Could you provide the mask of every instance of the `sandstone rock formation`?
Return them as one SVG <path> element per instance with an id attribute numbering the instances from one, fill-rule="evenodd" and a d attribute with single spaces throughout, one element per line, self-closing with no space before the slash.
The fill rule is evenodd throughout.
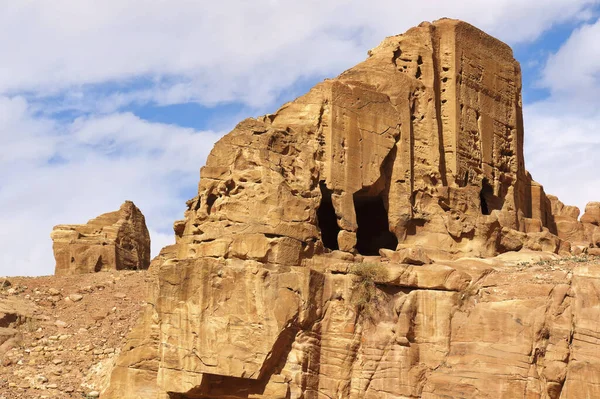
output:
<path id="1" fill-rule="evenodd" d="M 55 275 L 63 275 L 96 272 L 101 270 L 142 269 L 148 268 L 150 261 L 150 239 L 143 214 L 131 201 L 126 201 L 117 211 L 101 215 L 84 225 L 61 225 L 55 226 L 51 234 L 56 265 L 55 270 Z"/>
<path id="2" fill-rule="evenodd" d="M 103 398 L 286 398 L 571 398 L 600 396 L 598 374 L 600 359 L 588 349 L 600 336 L 600 308 L 595 286 L 600 269 L 573 266 L 552 270 L 553 255 L 531 268 L 506 258 L 487 260 L 460 257 L 487 257 L 510 251 L 531 250 L 568 254 L 572 243 L 593 248 L 597 225 L 593 204 L 582 222 L 576 221 L 578 213 L 546 195 L 524 168 L 520 68 L 509 47 L 464 22 L 443 19 L 386 39 L 368 54 L 370 58 L 334 79 L 318 84 L 305 95 L 262 118 L 245 120 L 216 144 L 201 172 L 198 196 L 189 201 L 184 220 L 175 223 L 176 244 L 165 248 L 151 265 L 155 280 L 148 309 L 128 338 Z M 365 277 L 351 273 L 359 263 L 379 263 L 385 269 L 366 298 L 356 298 L 357 286 Z M 363 314 L 365 299 L 377 305 L 371 318 Z"/>
<path id="3" fill-rule="evenodd" d="M 370 58 L 334 79 L 325 81 L 272 115 L 244 121 L 215 145 L 202 172 L 198 196 L 189 201 L 185 220 L 175 223 L 179 258 L 210 256 L 239 258 L 293 265 L 327 248 L 376 256 L 380 248 L 423 247 L 433 257 L 449 259 L 458 255 L 489 256 L 526 247 L 557 252 L 561 249 L 551 204 L 542 187 L 531 179 L 524 166 L 520 68 L 509 47 L 469 25 L 442 19 L 434 24 L 424 24 L 400 36 L 390 37 L 370 52 Z"/>
<path id="4" fill-rule="evenodd" d="M 552 212 L 553 218 L 556 228 L 556 234 L 563 240 L 570 242 L 576 248 L 583 250 L 590 248 L 600 248 L 600 203 L 594 202 L 587 204 L 585 214 L 579 219 L 580 210 L 576 207 L 572 206 L 566 206 L 557 198 L 553 196 L 548 196 L 552 206 Z"/>

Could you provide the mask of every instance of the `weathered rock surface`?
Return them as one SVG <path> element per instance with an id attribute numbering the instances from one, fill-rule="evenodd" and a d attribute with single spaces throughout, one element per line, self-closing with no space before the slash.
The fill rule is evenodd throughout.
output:
<path id="1" fill-rule="evenodd" d="M 131 201 L 126 201 L 118 211 L 103 214 L 83 225 L 61 225 L 55 226 L 51 234 L 56 265 L 55 270 L 55 275 L 63 275 L 96 272 L 103 270 L 147 269 L 150 263 L 150 239 L 143 214 Z"/>
<path id="2" fill-rule="evenodd" d="M 573 247 L 593 247 L 596 230 L 594 205 L 580 222 L 577 211 L 548 196 L 524 169 L 520 68 L 509 47 L 464 22 L 444 19 L 387 39 L 369 53 L 369 58 L 336 78 L 319 84 L 305 95 L 262 118 L 245 120 L 216 144 L 201 172 L 198 196 L 188 202 L 185 220 L 174 222 L 176 244 L 165 248 L 153 262 L 150 273 L 155 276 L 150 303 L 121 353 L 103 398 L 212 399 L 257 398 L 575 398 L 600 396 L 600 360 L 593 349 L 600 338 L 599 264 L 558 259 Z M 361 265 L 383 269 L 372 276 L 353 272 Z"/>
<path id="3" fill-rule="evenodd" d="M 557 197 L 549 196 L 548 197 L 552 205 L 552 212 L 557 234 L 561 239 L 569 242 L 573 245 L 582 248 L 596 248 L 600 247 L 600 203 L 596 202 L 592 202 L 587 204 L 584 215 L 578 220 L 580 212 L 579 208 L 572 206 L 565 206 Z"/>
<path id="4" fill-rule="evenodd" d="M 330 270 L 304 267 L 277 267 L 248 262 L 203 258 L 170 263 L 160 268 L 157 302 L 147 308 L 141 321 L 130 335 L 112 375 L 110 388 L 102 397 L 117 398 L 407 398 L 583 398 L 600 396 L 599 374 L 600 298 L 597 293 L 600 276 L 599 261 L 564 260 L 545 254 L 540 261 L 526 263 L 528 253 L 504 259 L 464 259 L 443 264 L 416 266 L 384 263 L 389 277 L 379 283 L 376 319 L 365 320 L 352 303 L 356 277 L 342 272 L 344 263 L 328 264 Z"/>
<path id="5" fill-rule="evenodd" d="M 216 144 L 202 170 L 198 196 L 188 202 L 186 219 L 175 223 L 177 258 L 228 257 L 291 265 L 329 249 L 377 256 L 380 248 L 422 247 L 432 258 L 449 259 L 464 255 L 487 256 L 523 248 L 539 249 L 538 241 L 544 240 L 543 250 L 568 251 L 569 245 L 560 241 L 573 238 L 590 246 L 593 232 L 577 221 L 573 207 L 559 210 L 524 168 L 520 68 L 509 47 L 467 24 L 443 19 L 433 24 L 425 23 L 399 36 L 389 37 L 369 53 L 368 59 L 334 79 L 316 85 L 310 92 L 278 110 L 275 114 L 244 121 Z M 591 226 L 599 208 L 591 206 L 583 219 Z M 565 218 L 559 235 L 555 218 Z"/>

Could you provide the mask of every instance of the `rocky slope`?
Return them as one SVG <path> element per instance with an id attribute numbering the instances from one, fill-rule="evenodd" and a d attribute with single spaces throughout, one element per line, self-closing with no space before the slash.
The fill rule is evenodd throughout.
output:
<path id="1" fill-rule="evenodd" d="M 105 387 L 114 362 L 139 314 L 145 305 L 147 276 L 145 272 L 102 272 L 76 276 L 54 276 L 31 278 L 13 277 L 6 280 L 1 278 L 0 302 L 0 399 L 30 398 L 71 398 L 94 397 L 94 390 L 98 393 Z"/>

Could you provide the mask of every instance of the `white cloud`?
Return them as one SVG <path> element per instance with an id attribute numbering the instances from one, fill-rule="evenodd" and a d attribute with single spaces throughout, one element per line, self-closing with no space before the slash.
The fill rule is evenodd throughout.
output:
<path id="1" fill-rule="evenodd" d="M 111 82 L 118 85 L 137 84 L 142 80 L 151 85 L 132 92 L 111 95 L 116 105 L 134 101 L 154 101 L 161 103 L 196 101 L 209 105 L 222 101 L 242 101 L 253 106 L 260 106 L 273 100 L 277 92 L 306 75 L 333 75 L 363 58 L 367 49 L 376 45 L 384 36 L 400 33 L 423 20 L 430 20 L 445 16 L 464 19 L 511 43 L 531 40 L 556 23 L 590 17 L 589 5 L 598 4 L 598 0 L 489 0 L 422 0 L 417 5 L 395 0 L 377 0 L 366 2 L 359 0 L 300 1 L 268 0 L 242 1 L 238 0 L 204 1 L 175 0 L 165 1 L 106 0 L 101 2 L 71 0 L 39 1 L 3 2 L 0 6 L 0 51 L 5 55 L 0 72 L 0 93 L 28 91 L 38 95 L 68 91 L 85 91 L 86 86 Z"/>
<path id="2" fill-rule="evenodd" d="M 551 91 L 550 97 L 525 108 L 526 162 L 535 179 L 544 185 L 546 192 L 556 194 L 564 203 L 576 205 L 583 211 L 586 202 L 600 200 L 600 107 L 600 41 L 600 19 L 593 24 L 586 25 L 576 30 L 557 52 L 549 57 L 542 74 L 542 85 Z"/>
<path id="3" fill-rule="evenodd" d="M 213 143 L 221 135 L 213 132 L 200 132 L 175 126 L 147 122 L 127 113 L 80 119 L 60 126 L 50 120 L 38 120 L 28 112 L 27 103 L 20 99 L 1 98 L 0 103 L 0 114 L 13 117 L 0 119 L 0 136 L 3 149 L 11 157 L 0 162 L 0 218 L 2 225 L 0 232 L 0 274 L 16 275 L 52 274 L 54 265 L 49 235 L 54 225 L 64 223 L 82 223 L 102 213 L 116 210 L 125 199 L 132 199 L 145 215 L 152 234 L 153 254 L 174 238 L 170 228 L 174 220 L 182 217 L 185 206 L 184 191 L 193 193 L 197 183 L 199 166 L 203 164 Z M 50 158 L 56 161 L 48 165 Z"/>
<path id="4" fill-rule="evenodd" d="M 543 75 L 542 84 L 551 90 L 555 97 L 577 94 L 579 100 L 592 101 L 597 105 L 597 91 L 591 89 L 600 87 L 600 21 L 593 24 L 587 24 L 574 31 L 570 37 L 557 53 L 549 57 Z M 586 105 L 581 102 L 577 106 Z"/>

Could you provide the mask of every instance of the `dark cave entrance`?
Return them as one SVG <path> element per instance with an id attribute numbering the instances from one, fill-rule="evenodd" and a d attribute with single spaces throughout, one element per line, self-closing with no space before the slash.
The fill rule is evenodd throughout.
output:
<path id="1" fill-rule="evenodd" d="M 102 271 L 103 265 L 102 256 L 99 256 L 97 260 L 94 268 L 94 272 L 98 272 Z"/>
<path id="2" fill-rule="evenodd" d="M 487 178 L 483 178 L 482 183 L 482 187 L 480 193 L 480 197 L 481 211 L 483 215 L 490 215 L 493 210 L 498 210 L 502 209 L 504 201 L 500 198 L 494 194 L 494 188 L 489 182 Z"/>
<path id="3" fill-rule="evenodd" d="M 338 224 L 337 217 L 332 201 L 332 191 L 326 187 L 325 182 L 321 181 L 319 184 L 322 196 L 320 205 L 317 211 L 317 215 L 318 225 L 321 231 L 321 237 L 324 245 L 327 249 L 334 250 L 338 250 L 339 248 L 337 239 L 339 231 L 341 230 Z"/>
<path id="4" fill-rule="evenodd" d="M 398 243 L 396 236 L 389 230 L 389 226 L 388 213 L 381 195 L 373 196 L 364 196 L 359 193 L 354 194 L 354 204 L 358 228 L 357 231 L 357 242 L 356 249 L 361 255 L 372 256 L 379 255 L 379 249 L 385 248 L 392 250 L 396 250 Z"/>

